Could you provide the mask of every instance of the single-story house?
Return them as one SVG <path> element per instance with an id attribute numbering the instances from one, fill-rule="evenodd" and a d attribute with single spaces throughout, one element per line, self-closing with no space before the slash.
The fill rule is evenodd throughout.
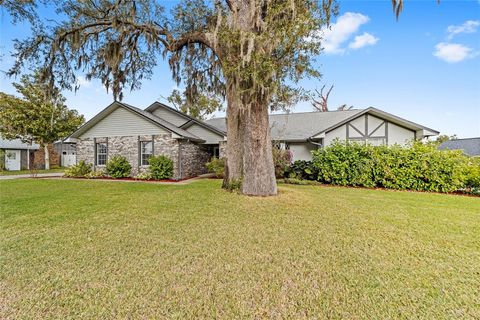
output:
<path id="1" fill-rule="evenodd" d="M 458 139 L 446 141 L 440 144 L 438 148 L 440 150 L 462 150 L 466 155 L 475 157 L 476 156 L 480 156 L 480 137 L 475 137 L 477 138 L 472 138 Z"/>
<path id="2" fill-rule="evenodd" d="M 83 160 L 93 165 L 96 170 L 104 168 L 109 158 L 117 154 L 125 156 L 132 166 L 132 174 L 134 175 L 147 169 L 149 157 L 153 155 L 166 155 L 174 161 L 174 178 L 178 179 L 194 176 L 205 172 L 205 163 L 213 157 L 223 157 L 227 136 L 225 118 L 216 118 L 205 121 L 198 120 L 159 102 L 155 102 L 144 110 L 121 102 L 113 102 L 70 136 L 69 141 L 76 142 L 76 150 L 77 162 Z M 311 159 L 311 150 L 328 145 L 336 139 L 354 141 L 363 141 L 378 145 L 405 144 L 412 140 L 437 135 L 437 131 L 374 108 L 359 110 L 278 114 L 269 116 L 272 133 L 272 140 L 280 146 L 291 151 L 294 160 Z"/>
<path id="3" fill-rule="evenodd" d="M 7 140 L 0 137 L 0 150 L 2 150 L 4 154 L 4 159 L 2 159 L 6 170 L 12 171 L 19 170 L 26 170 L 30 169 L 34 167 L 34 161 L 35 153 L 39 148 L 39 144 L 30 144 L 22 142 L 20 139 Z"/>

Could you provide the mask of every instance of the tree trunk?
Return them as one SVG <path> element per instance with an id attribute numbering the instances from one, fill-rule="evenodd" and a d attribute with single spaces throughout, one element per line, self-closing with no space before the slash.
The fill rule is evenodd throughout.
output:
<path id="1" fill-rule="evenodd" d="M 225 176 L 223 183 L 223 188 L 227 189 L 231 189 L 239 186 L 242 180 L 243 170 L 243 143 L 245 123 L 241 117 L 241 104 L 236 97 L 232 83 L 231 82 L 227 84 L 227 133 L 226 156 Z"/>
<path id="2" fill-rule="evenodd" d="M 269 125 L 268 110 L 268 103 L 257 102 L 251 106 L 248 110 L 245 110 L 245 115 L 244 122 L 246 126 L 244 131 L 243 166 L 243 178 L 241 188 L 241 192 L 246 195 L 265 196 L 277 195 L 277 187 L 274 168 L 272 152 L 272 148 Z"/>
<path id="3" fill-rule="evenodd" d="M 45 166 L 45 170 L 49 170 L 50 168 L 50 159 L 49 155 L 48 144 L 44 144 L 44 156 Z"/>

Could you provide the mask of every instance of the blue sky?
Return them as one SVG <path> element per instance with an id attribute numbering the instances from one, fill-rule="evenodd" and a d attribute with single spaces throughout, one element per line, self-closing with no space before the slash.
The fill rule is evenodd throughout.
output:
<path id="1" fill-rule="evenodd" d="M 438 130 L 446 134 L 457 134 L 460 138 L 480 136 L 480 0 L 450 1 L 442 0 L 440 6 L 433 0 L 407 1 L 399 21 L 393 15 L 390 0 L 378 1 L 340 1 L 340 15 L 334 19 L 331 31 L 325 31 L 325 51 L 317 60 L 323 76 L 322 81 L 304 80 L 301 85 L 309 89 L 319 88 L 324 84 L 335 86 L 330 96 L 329 103 L 331 110 L 344 103 L 360 108 L 373 106 Z M 142 88 L 134 92 L 125 92 L 124 101 L 133 105 L 144 108 L 154 101 L 167 96 L 175 86 L 166 62 L 160 59 L 151 80 L 144 81 Z M 89 119 L 109 104 L 113 99 L 96 80 L 89 82 L 83 81 L 79 92 L 64 92 L 69 107 L 77 109 Z M 14 61 L 8 56 L 12 48 L 12 39 L 26 37 L 29 33 L 29 26 L 21 24 L 12 27 L 9 15 L 1 11 L 0 32 L 0 47 L 1 53 L 0 70 L 7 71 Z M 0 90 L 13 94 L 12 80 L 0 74 Z M 310 103 L 300 103 L 292 111 L 312 111 Z M 42 10 L 43 17 L 52 13 Z M 173 1 L 166 1 L 170 6 Z"/>

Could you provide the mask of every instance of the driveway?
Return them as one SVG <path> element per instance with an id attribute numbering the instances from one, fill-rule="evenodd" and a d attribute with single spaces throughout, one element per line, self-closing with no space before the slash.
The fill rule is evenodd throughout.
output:
<path id="1" fill-rule="evenodd" d="M 12 175 L 8 175 L 0 176 L 0 180 L 9 180 L 13 179 L 30 178 L 40 178 L 57 177 L 61 177 L 65 174 L 62 172 L 59 172 L 55 173 L 40 173 L 35 175 L 29 174 Z"/>

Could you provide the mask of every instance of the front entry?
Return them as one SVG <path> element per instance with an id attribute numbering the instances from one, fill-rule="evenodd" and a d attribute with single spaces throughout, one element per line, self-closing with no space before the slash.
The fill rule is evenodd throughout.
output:
<path id="1" fill-rule="evenodd" d="M 10 171 L 20 170 L 21 166 L 21 151 L 19 150 L 6 150 L 5 153 L 5 168 Z"/>

